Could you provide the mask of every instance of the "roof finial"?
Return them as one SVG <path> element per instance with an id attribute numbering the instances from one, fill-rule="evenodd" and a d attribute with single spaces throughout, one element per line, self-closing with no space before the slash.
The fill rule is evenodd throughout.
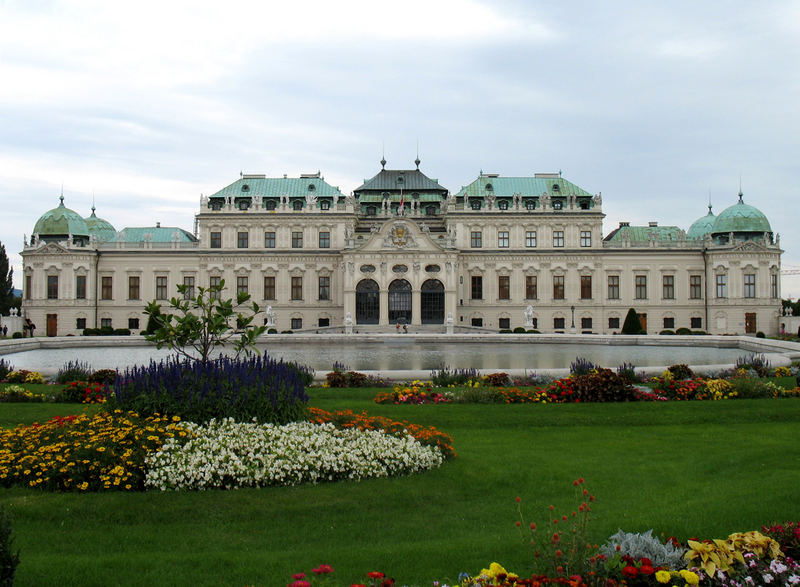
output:
<path id="1" fill-rule="evenodd" d="M 743 202 L 742 179 L 741 174 L 740 172 L 739 185 L 739 194 L 738 192 L 739 199 L 739 203 L 743 203 Z"/>
<path id="2" fill-rule="evenodd" d="M 385 169 L 386 160 L 385 157 L 385 143 L 382 142 L 382 158 L 380 162 L 382 166 L 382 169 Z"/>
<path id="3" fill-rule="evenodd" d="M 415 162 L 417 170 L 419 170 L 419 166 L 421 162 L 419 156 L 419 140 L 417 139 L 416 157 Z"/>
<path id="4" fill-rule="evenodd" d="M 63 182 L 62 181 L 60 196 L 60 206 L 63 206 L 64 204 L 63 186 Z"/>
<path id="5" fill-rule="evenodd" d="M 711 194 L 711 190 L 709 187 L 708 211 L 708 215 L 712 215 L 712 211 Z"/>

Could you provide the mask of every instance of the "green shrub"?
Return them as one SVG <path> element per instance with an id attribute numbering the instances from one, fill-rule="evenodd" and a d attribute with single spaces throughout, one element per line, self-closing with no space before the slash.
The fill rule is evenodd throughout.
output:
<path id="1" fill-rule="evenodd" d="M 693 335 L 706 335 L 707 333 L 703 330 L 694 330 L 690 333 Z"/>
<path id="2" fill-rule="evenodd" d="M 444 365 L 431 371 L 431 380 L 435 387 L 447 387 L 453 385 L 462 385 L 476 381 L 479 379 L 477 370 L 473 368 L 451 370 L 448 366 Z"/>
<path id="3" fill-rule="evenodd" d="M 276 328 L 269 328 L 267 332 L 269 334 L 277 334 L 278 332 Z"/>
<path id="4" fill-rule="evenodd" d="M 513 329 L 513 333 L 525 333 L 526 331 L 524 327 L 518 326 Z"/>
<path id="5" fill-rule="evenodd" d="M 102 326 L 99 330 L 99 335 L 104 336 L 109 336 L 114 334 L 114 330 L 113 327 L 109 326 Z"/>
<path id="6" fill-rule="evenodd" d="M 295 333 L 291 330 L 285 330 L 281 331 L 281 334 L 291 334 Z"/>
<path id="7" fill-rule="evenodd" d="M 692 331 L 684 326 L 682 326 L 676 330 L 674 334 L 679 334 L 682 336 L 686 336 L 692 333 Z"/>
<path id="8" fill-rule="evenodd" d="M 100 334 L 99 329 L 95 328 L 87 328 L 83 329 L 83 335 L 86 336 L 97 336 Z"/>
<path id="9" fill-rule="evenodd" d="M 622 334 L 631 335 L 635 335 L 646 334 L 646 331 L 642 327 L 639 317 L 634 308 L 630 308 L 626 316 L 621 332 Z"/>
<path id="10" fill-rule="evenodd" d="M 669 329 L 665 329 L 661 331 L 658 333 L 661 335 L 675 335 L 675 331 Z"/>
<path id="11" fill-rule="evenodd" d="M 576 357 L 575 361 L 570 364 L 570 374 L 575 375 L 584 375 L 589 373 L 597 367 L 597 366 L 587 359 L 580 357 Z"/>
<path id="12" fill-rule="evenodd" d="M 500 328 L 499 333 L 512 333 L 512 330 L 508 329 L 501 329 Z"/>
<path id="13" fill-rule="evenodd" d="M 599 368 L 594 371 L 584 375 L 572 376 L 565 380 L 559 380 L 550 385 L 546 390 L 551 395 L 556 394 L 555 401 L 574 402 L 614 402 L 637 401 L 641 399 L 639 394 L 634 387 L 623 378 L 609 369 Z"/>
<path id="14" fill-rule="evenodd" d="M 741 399 L 752 399 L 769 398 L 773 397 L 776 390 L 775 384 L 758 378 L 750 377 L 735 377 L 729 380 L 733 387 L 737 397 Z"/>
<path id="15" fill-rule="evenodd" d="M 22 338 L 22 333 L 18 332 L 14 332 L 12 335 L 12 339 L 18 339 Z"/>
<path id="16" fill-rule="evenodd" d="M 506 386 L 509 382 L 509 377 L 507 373 L 501 372 L 497 372 L 486 375 L 486 380 L 488 385 L 492 387 L 501 387 Z"/>
<path id="17" fill-rule="evenodd" d="M 756 333 L 756 337 L 759 338 L 765 338 L 765 333 L 761 331 L 759 331 Z"/>
<path id="18" fill-rule="evenodd" d="M 94 372 L 85 379 L 90 383 L 95 383 L 111 385 L 115 382 L 117 375 L 117 371 L 113 369 L 101 369 Z"/>
<path id="19" fill-rule="evenodd" d="M 55 381 L 62 384 L 74 381 L 88 381 L 92 371 L 88 363 L 83 363 L 79 360 L 70 361 L 60 368 L 56 377 Z"/>
<path id="20" fill-rule="evenodd" d="M 668 370 L 672 375 L 674 379 L 681 380 L 686 379 L 690 379 L 694 377 L 694 372 L 687 365 L 683 364 L 676 364 L 669 367 L 668 366 Z"/>
<path id="21" fill-rule="evenodd" d="M 4 380 L 10 372 L 14 371 L 13 365 L 9 362 L 4 359 L 0 359 L 0 380 Z"/>
<path id="22" fill-rule="evenodd" d="M 16 569 L 20 561 L 19 549 L 14 553 L 13 546 L 13 539 L 12 532 L 13 518 L 6 508 L 2 507 L 0 510 L 0 587 L 9 587 L 13 586 Z"/>
<path id="23" fill-rule="evenodd" d="M 121 328 L 119 329 L 114 329 L 113 334 L 115 335 L 128 336 L 132 335 L 130 329 L 125 328 Z"/>

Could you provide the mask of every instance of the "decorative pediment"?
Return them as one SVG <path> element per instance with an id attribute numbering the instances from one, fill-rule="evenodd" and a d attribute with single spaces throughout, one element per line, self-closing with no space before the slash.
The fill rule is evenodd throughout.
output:
<path id="1" fill-rule="evenodd" d="M 59 243 L 50 242 L 45 245 L 38 250 L 37 253 L 50 254 L 63 254 L 71 252 L 65 246 Z"/>
<path id="2" fill-rule="evenodd" d="M 734 246 L 732 250 L 738 252 L 764 252 L 768 250 L 767 247 L 762 244 L 755 241 L 744 241 Z"/>
<path id="3" fill-rule="evenodd" d="M 388 250 L 403 251 L 411 250 L 421 252 L 429 251 L 434 252 L 441 252 L 443 247 L 434 240 L 429 230 L 422 230 L 415 222 L 407 220 L 391 220 L 370 234 L 370 238 L 358 249 L 362 251 L 384 251 Z"/>

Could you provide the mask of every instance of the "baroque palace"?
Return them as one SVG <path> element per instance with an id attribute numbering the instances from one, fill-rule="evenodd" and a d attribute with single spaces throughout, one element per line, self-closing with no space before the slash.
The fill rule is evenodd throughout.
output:
<path id="1" fill-rule="evenodd" d="M 602 197 L 586 191 L 555 173 L 538 173 L 531 177 L 507 177 L 485 172 L 454 194 L 419 170 L 419 158 L 415 169 L 395 170 L 384 168 L 347 196 L 317 173 L 290 177 L 244 176 L 210 196 L 201 198 L 192 233 L 180 228 L 157 226 L 116 229 L 93 212 L 86 219 L 62 203 L 39 218 L 22 253 L 24 276 L 23 311 L 43 335 L 79 335 L 85 327 L 127 328 L 135 333 L 146 327 L 145 305 L 152 300 L 168 300 L 182 283 L 194 289 L 225 281 L 228 295 L 245 290 L 261 305 L 270 307 L 266 320 L 280 331 L 341 331 L 347 325 L 358 331 L 394 331 L 396 323 L 431 332 L 510 329 L 521 327 L 542 332 L 619 333 L 629 308 L 635 309 L 648 333 L 687 328 L 716 334 L 777 333 L 781 302 L 779 285 L 781 250 L 765 215 L 743 201 L 742 194 L 716 217 L 710 210 L 685 230 L 675 226 L 632 226 L 624 222 L 603 237 Z"/>

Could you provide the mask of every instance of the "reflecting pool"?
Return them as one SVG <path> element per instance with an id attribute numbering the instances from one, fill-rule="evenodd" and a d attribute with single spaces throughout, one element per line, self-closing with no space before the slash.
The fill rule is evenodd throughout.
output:
<path id="1" fill-rule="evenodd" d="M 749 352 L 736 348 L 693 347 L 683 346 L 647 346 L 536 342 L 525 343 L 481 342 L 419 342 L 412 339 L 395 339 L 390 337 L 371 341 L 348 342 L 342 338 L 304 342 L 282 342 L 271 345 L 260 345 L 261 350 L 276 358 L 302 363 L 316 370 L 329 371 L 336 361 L 350 369 L 363 371 L 428 370 L 445 365 L 452 369 L 474 368 L 481 369 L 526 369 L 530 370 L 568 367 L 579 356 L 603 366 L 614 368 L 625 362 L 641 367 L 682 363 L 694 365 L 729 364 Z M 50 375 L 69 361 L 81 360 L 94 368 L 123 368 L 165 358 L 174 353 L 147 346 L 122 346 L 118 347 L 77 347 L 29 350 L 4 356 L 17 369 L 37 370 Z"/>

